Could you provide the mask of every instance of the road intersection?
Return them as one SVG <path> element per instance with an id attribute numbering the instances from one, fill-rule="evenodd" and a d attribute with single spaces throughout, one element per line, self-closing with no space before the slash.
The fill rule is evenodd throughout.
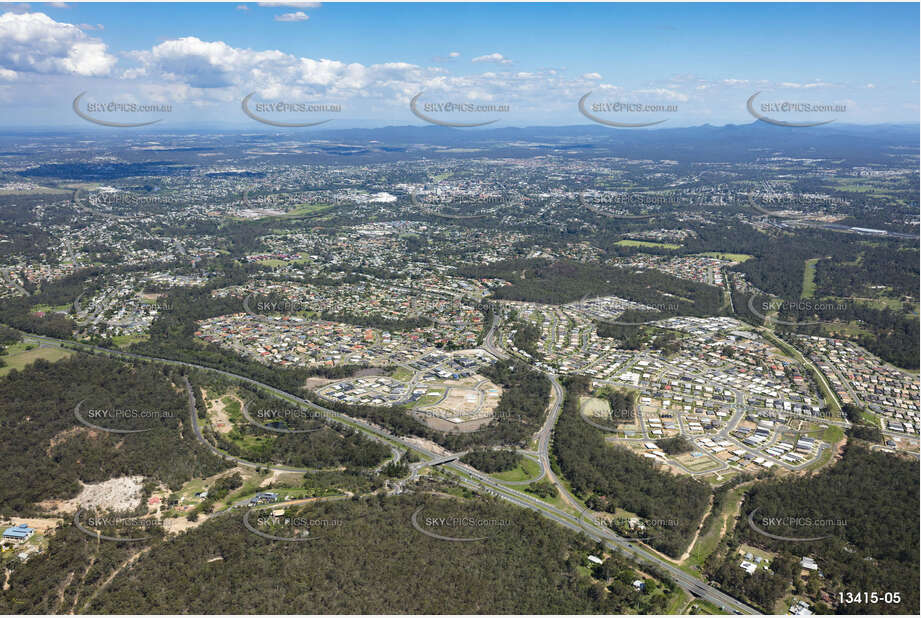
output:
<path id="1" fill-rule="evenodd" d="M 677 584 L 695 596 L 711 602 L 728 611 L 756 615 L 758 611 L 702 581 L 634 541 L 615 534 L 612 530 L 593 524 L 587 524 L 579 517 L 502 483 L 459 461 L 457 453 L 447 456 L 437 453 L 362 419 L 353 418 L 259 381 L 223 370 L 183 361 L 153 357 L 44 336 L 25 334 L 29 338 L 47 345 L 66 347 L 92 353 L 158 363 L 210 372 L 255 386 L 284 400 L 309 407 L 327 415 L 328 419 L 352 427 L 381 442 L 413 451 L 425 458 L 425 464 L 446 460 L 440 467 L 454 473 L 462 484 L 476 491 L 483 491 L 524 508 L 528 508 L 574 531 L 583 532 L 589 536 L 641 563 L 650 563 L 667 572 Z M 538 434 L 538 457 L 545 476 L 557 487 L 566 502 L 574 506 L 579 504 L 552 471 L 549 456 L 549 444 L 564 398 L 564 390 L 554 374 L 545 373 L 551 383 L 552 390 L 550 408 L 545 422 Z M 192 414 L 196 437 L 225 460 L 250 467 L 296 472 L 307 472 L 311 470 L 250 462 L 225 453 L 204 440 L 197 423 L 197 414 Z M 497 322 L 495 317 L 482 347 L 499 358 L 509 357 L 495 345 Z"/>

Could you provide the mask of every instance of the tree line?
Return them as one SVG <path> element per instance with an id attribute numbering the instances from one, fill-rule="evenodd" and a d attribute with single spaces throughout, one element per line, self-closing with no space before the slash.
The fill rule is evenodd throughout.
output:
<path id="1" fill-rule="evenodd" d="M 660 520 L 666 523 L 657 526 L 647 543 L 671 556 L 679 556 L 686 549 L 707 507 L 711 493 L 708 486 L 698 481 L 659 470 L 648 460 L 623 447 L 610 445 L 605 442 L 602 432 L 586 423 L 580 418 L 579 397 L 588 393 L 590 381 L 582 375 L 566 380 L 567 393 L 554 435 L 553 451 L 564 477 L 571 482 L 574 491 L 591 509 L 613 513 L 620 508 L 635 514 L 640 518 Z"/>

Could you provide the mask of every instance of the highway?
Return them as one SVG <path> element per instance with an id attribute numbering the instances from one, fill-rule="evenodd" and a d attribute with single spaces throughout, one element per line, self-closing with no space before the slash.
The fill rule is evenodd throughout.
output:
<path id="1" fill-rule="evenodd" d="M 640 563 L 650 563 L 667 572 L 680 586 L 696 596 L 728 610 L 746 614 L 759 614 L 757 610 L 739 601 L 682 570 L 670 562 L 643 548 L 635 542 L 619 536 L 609 529 L 588 523 L 576 516 L 499 482 L 456 460 L 441 463 L 441 469 L 453 471 L 463 485 L 478 491 L 483 490 L 523 508 L 528 508 L 572 530 L 581 531 L 611 548 L 619 550 Z M 283 399 L 301 404 L 322 412 L 331 419 L 357 429 L 382 442 L 415 451 L 431 461 L 449 460 L 458 455 L 446 456 L 429 450 L 363 420 L 347 416 L 248 377 L 190 362 L 152 357 L 44 336 L 25 333 L 25 336 L 48 345 L 67 347 L 92 353 L 185 367 L 217 374 L 258 387 Z M 549 444 L 553 429 L 562 407 L 564 393 L 562 387 L 553 374 L 546 374 L 550 380 L 553 391 L 550 410 L 544 424 L 538 433 L 539 459 L 547 477 L 558 489 L 566 500 L 578 504 L 551 471 L 549 459 Z M 507 357 L 495 344 L 496 316 L 484 340 L 484 349 L 501 358 Z M 217 450 L 219 456 L 249 467 L 278 468 L 233 457 Z M 192 414 L 196 437 L 213 450 L 217 449 L 204 439 L 197 424 L 197 414 Z M 298 471 L 298 468 L 282 468 L 287 471 Z"/>
<path id="2" fill-rule="evenodd" d="M 459 462 L 445 464 L 475 479 L 482 486 L 494 493 L 522 507 L 536 509 L 554 521 L 573 530 L 582 531 L 592 538 L 605 543 L 608 547 L 619 550 L 639 562 L 652 563 L 668 572 L 670 576 L 684 588 L 693 594 L 729 611 L 738 611 L 745 614 L 759 614 L 757 610 L 712 587 L 655 554 L 645 550 L 634 541 L 621 537 L 608 528 L 593 524 L 587 525 L 577 517 L 543 502 L 536 505 L 533 497 L 513 489 Z M 559 480 L 552 470 L 549 459 L 549 446 L 553 431 L 562 408 L 565 393 L 555 374 L 544 372 L 551 384 L 552 391 L 550 407 L 544 424 L 538 434 L 538 456 L 544 475 L 556 488 L 567 503 L 583 508 L 578 501 Z M 492 323 L 484 339 L 482 347 L 498 358 L 509 358 L 507 354 L 497 344 L 498 316 L 494 314 Z"/>

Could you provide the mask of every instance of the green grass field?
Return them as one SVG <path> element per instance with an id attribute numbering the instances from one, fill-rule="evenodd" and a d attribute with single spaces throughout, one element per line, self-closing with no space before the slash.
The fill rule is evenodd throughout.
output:
<path id="1" fill-rule="evenodd" d="M 243 419 L 240 402 L 235 398 L 228 396 L 224 396 L 221 400 L 224 404 L 225 408 L 224 408 L 230 420 L 235 424 L 242 422 Z"/>
<path id="2" fill-rule="evenodd" d="M 806 470 L 815 471 L 822 468 L 830 462 L 834 454 L 834 449 L 828 448 L 823 451 L 819 457 L 805 468 Z"/>
<path id="3" fill-rule="evenodd" d="M 861 335 L 872 335 L 872 332 L 862 327 L 855 321 L 844 323 L 824 324 L 820 325 L 821 331 L 821 335 L 832 337 L 857 337 Z"/>
<path id="4" fill-rule="evenodd" d="M 335 207 L 329 204 L 301 204 L 296 206 L 292 209 L 286 212 L 285 217 L 297 217 L 311 215 L 327 211 Z"/>
<path id="5" fill-rule="evenodd" d="M 646 241 L 642 241 L 623 239 L 613 244 L 631 247 L 649 247 L 662 248 L 672 250 L 678 249 L 682 246 L 669 243 L 661 243 Z"/>
<path id="6" fill-rule="evenodd" d="M 849 300 L 857 304 L 863 305 L 878 309 L 884 309 L 901 310 L 904 303 L 900 299 L 889 297 L 881 297 L 873 299 L 854 298 L 851 297 L 844 300 Z M 919 309 L 919 303 L 911 303 L 914 312 L 917 313 Z"/>
<path id="7" fill-rule="evenodd" d="M 144 335 L 125 335 L 113 336 L 112 339 L 113 344 L 120 348 L 126 348 L 133 344 L 149 340 L 150 336 L 146 334 Z"/>
<path id="8" fill-rule="evenodd" d="M 679 459 L 685 467 L 693 472 L 705 472 L 705 471 L 718 469 L 718 464 L 706 457 L 703 456 L 698 458 Z"/>
<path id="9" fill-rule="evenodd" d="M 524 481 L 535 478 L 540 475 L 540 465 L 536 462 L 524 456 L 522 460 L 516 468 L 507 471 L 491 474 L 490 476 L 498 480 L 515 482 Z"/>
<path id="10" fill-rule="evenodd" d="M 74 352 L 55 347 L 33 347 L 32 344 L 19 344 L 11 345 L 6 347 L 6 352 L 0 357 L 4 362 L 4 366 L 0 368 L 0 377 L 5 376 L 13 370 L 21 370 L 38 359 L 42 359 L 52 362 L 71 356 Z M 28 347 L 32 347 L 32 349 L 25 349 Z"/>
<path id="11" fill-rule="evenodd" d="M 395 380 L 402 381 L 408 381 L 413 377 L 413 373 L 410 369 L 400 366 L 398 366 L 394 372 L 391 377 Z"/>
<path id="12" fill-rule="evenodd" d="M 52 306 L 44 304 L 39 304 L 32 307 L 32 311 L 37 312 L 43 312 L 47 313 L 52 312 L 66 312 L 73 308 L 71 304 Z"/>
<path id="13" fill-rule="evenodd" d="M 804 270 L 801 297 L 803 299 L 812 298 L 815 292 L 816 287 L 815 282 L 815 273 L 816 265 L 820 258 L 805 259 L 805 266 Z"/>
<path id="14" fill-rule="evenodd" d="M 733 515 L 738 508 L 747 487 L 739 486 L 729 491 L 721 509 L 709 528 L 703 531 L 696 541 L 683 566 L 697 567 L 703 564 L 709 556 L 717 547 L 721 539 L 721 533 L 723 522 Z M 727 532 L 731 530 L 732 521 L 727 526 Z"/>
<path id="15" fill-rule="evenodd" d="M 863 421 L 872 425 L 876 427 L 882 428 L 881 418 L 877 415 L 870 411 L 865 409 L 861 409 L 860 416 Z"/>
<path id="16" fill-rule="evenodd" d="M 841 440 L 844 436 L 844 430 L 840 427 L 836 425 L 832 425 L 825 429 L 821 437 L 822 440 L 830 444 L 834 444 Z"/>
<path id="17" fill-rule="evenodd" d="M 67 194 L 71 192 L 70 190 L 42 186 L 32 189 L 19 190 L 13 189 L 6 189 L 0 190 L 0 195 L 34 195 L 49 194 L 58 195 Z"/>
<path id="18" fill-rule="evenodd" d="M 420 407 L 437 403 L 443 399 L 445 391 L 445 389 L 430 389 L 426 394 L 416 401 L 416 407 Z"/>
<path id="19" fill-rule="evenodd" d="M 737 262 L 744 262 L 753 258 L 753 256 L 748 254 L 730 253 L 718 252 L 713 251 L 709 252 L 705 252 L 695 255 Z"/>
<path id="20" fill-rule="evenodd" d="M 243 222 L 250 221 L 280 221 L 288 219 L 295 219 L 303 217 L 309 217 L 320 214 L 335 208 L 335 206 L 330 204 L 300 204 L 287 211 L 283 214 L 275 215 L 268 215 L 261 217 L 254 218 L 234 217 L 229 217 L 230 219 Z"/>

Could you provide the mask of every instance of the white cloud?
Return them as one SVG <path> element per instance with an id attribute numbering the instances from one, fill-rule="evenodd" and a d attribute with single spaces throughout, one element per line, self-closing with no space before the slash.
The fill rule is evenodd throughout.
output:
<path id="1" fill-rule="evenodd" d="M 688 101 L 688 97 L 680 92 L 664 88 L 654 88 L 652 89 L 643 89 L 634 91 L 638 94 L 651 95 L 664 99 L 684 102 Z"/>
<path id="2" fill-rule="evenodd" d="M 452 51 L 446 56 L 436 56 L 432 58 L 432 61 L 436 63 L 442 63 L 451 62 L 455 60 L 461 56 L 460 52 Z"/>
<path id="3" fill-rule="evenodd" d="M 117 60 L 114 56 L 108 53 L 106 46 L 101 40 L 90 37 L 75 25 L 56 21 L 43 13 L 28 13 L 20 14 L 10 12 L 0 15 L 0 68 L 20 72 L 29 72 L 47 74 L 74 74 L 84 76 L 102 76 L 110 73 Z"/>
<path id="4" fill-rule="evenodd" d="M 0 9 L 2 9 L 16 13 L 24 13 L 28 12 L 31 8 L 28 3 L 0 3 Z"/>
<path id="5" fill-rule="evenodd" d="M 153 100 L 156 92 L 178 104 L 206 107 L 236 101 L 253 91 L 260 100 L 329 102 L 343 104 L 343 109 L 358 114 L 389 109 L 388 114 L 406 112 L 410 98 L 423 91 L 425 101 L 490 101 L 511 105 L 517 113 L 570 114 L 580 97 L 590 90 L 596 89 L 607 94 L 618 94 L 624 91 L 620 87 L 599 85 L 600 76 L 590 74 L 570 76 L 560 69 L 545 68 L 529 71 L 513 71 L 499 62 L 488 65 L 490 69 L 481 73 L 458 75 L 442 66 L 424 66 L 398 61 L 367 65 L 324 58 L 309 58 L 272 50 L 258 50 L 233 47 L 222 41 L 204 41 L 194 36 L 163 42 L 147 50 L 130 52 L 129 57 L 137 62 L 123 77 L 134 80 L 136 88 L 149 87 L 142 100 Z"/>
<path id="6" fill-rule="evenodd" d="M 503 64 L 507 64 L 511 63 L 511 60 L 505 58 L 501 53 L 497 53 L 490 54 L 479 56 L 472 59 L 472 62 L 476 63 L 485 62 Z"/>
<path id="7" fill-rule="evenodd" d="M 584 79 L 589 80 L 598 80 L 602 79 L 602 75 L 596 72 L 591 72 L 593 73 L 587 73 L 580 76 Z"/>
<path id="8" fill-rule="evenodd" d="M 274 16 L 274 20 L 280 22 L 298 22 L 305 21 L 309 20 L 309 16 L 302 11 L 298 11 L 294 12 Z"/>
<path id="9" fill-rule="evenodd" d="M 336 98 L 367 94 L 369 89 L 379 90 L 386 97 L 388 93 L 408 91 L 424 83 L 426 78 L 436 76 L 436 71 L 401 62 L 372 65 L 299 57 L 276 50 L 255 51 L 250 49 L 234 48 L 221 41 L 202 41 L 194 36 L 160 43 L 148 51 L 131 52 L 139 66 L 126 73 L 125 78 L 143 78 L 187 85 L 194 90 L 189 93 L 211 98 L 221 95 L 204 91 L 232 87 L 238 90 L 257 90 L 264 96 L 296 96 L 319 95 Z"/>
<path id="10" fill-rule="evenodd" d="M 149 51 L 135 52 L 131 53 L 142 65 L 126 78 L 141 75 L 157 77 L 173 82 L 184 82 L 195 88 L 213 88 L 231 86 L 245 76 L 245 72 L 261 65 L 267 67 L 281 59 L 292 58 L 278 51 L 260 52 L 233 48 L 222 41 L 210 42 L 202 41 L 195 36 L 161 42 Z"/>
<path id="11" fill-rule="evenodd" d="M 865 86 L 865 88 L 870 89 L 875 89 L 876 87 L 876 85 L 872 83 L 867 83 Z"/>
<path id="12" fill-rule="evenodd" d="M 795 89 L 805 89 L 826 87 L 830 87 L 834 86 L 834 84 L 818 81 L 808 83 L 786 82 L 782 82 L 778 85 L 781 87 Z"/>
<path id="13" fill-rule="evenodd" d="M 243 11 L 247 11 L 249 10 L 249 6 L 244 4 L 241 4 L 236 6 L 236 10 Z"/>

